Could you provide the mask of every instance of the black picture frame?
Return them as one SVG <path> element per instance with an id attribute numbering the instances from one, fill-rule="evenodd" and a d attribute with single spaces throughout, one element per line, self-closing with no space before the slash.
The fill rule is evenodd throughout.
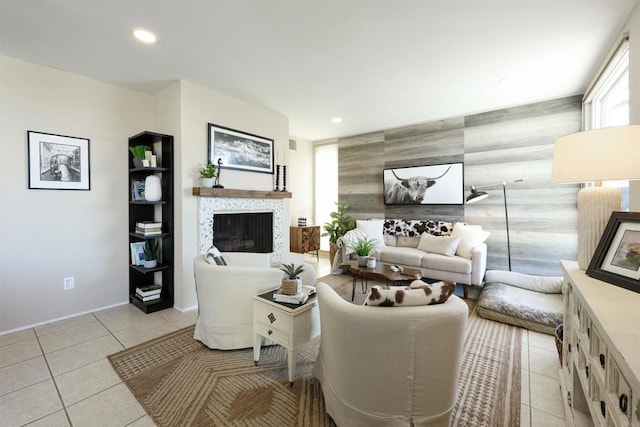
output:
<path id="1" fill-rule="evenodd" d="M 384 168 L 383 173 L 383 193 L 385 205 L 464 205 L 464 164 L 463 162 L 430 165 L 394 168 Z"/>
<path id="2" fill-rule="evenodd" d="M 33 131 L 28 130 L 27 134 L 28 158 L 28 189 L 81 190 L 90 190 L 90 166 L 89 139 L 55 134 Z"/>
<path id="3" fill-rule="evenodd" d="M 640 293 L 640 212 L 613 212 L 609 220 L 586 272 L 589 276 L 635 292 Z"/>
<path id="4" fill-rule="evenodd" d="M 218 164 L 218 159 L 222 160 L 220 167 L 224 169 L 233 169 L 253 172 L 274 174 L 274 140 L 264 137 L 209 123 L 208 126 L 208 161 L 212 164 Z"/>

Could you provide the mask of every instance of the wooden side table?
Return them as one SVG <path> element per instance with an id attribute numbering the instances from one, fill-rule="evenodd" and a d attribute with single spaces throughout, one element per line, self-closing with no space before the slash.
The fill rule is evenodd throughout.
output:
<path id="1" fill-rule="evenodd" d="M 320 226 L 292 227 L 290 229 L 290 252 L 301 253 L 313 252 L 315 251 L 318 262 L 319 260 L 320 238 Z"/>
<path id="2" fill-rule="evenodd" d="M 261 337 L 265 337 L 284 347 L 288 350 L 287 356 L 288 368 L 288 379 L 292 387 L 294 381 L 297 349 L 320 334 L 320 321 L 316 295 L 311 296 L 303 305 L 279 303 L 272 300 L 273 291 L 254 296 L 253 328 L 254 332 L 254 343 L 253 348 L 255 365 L 257 365 L 260 357 Z"/>

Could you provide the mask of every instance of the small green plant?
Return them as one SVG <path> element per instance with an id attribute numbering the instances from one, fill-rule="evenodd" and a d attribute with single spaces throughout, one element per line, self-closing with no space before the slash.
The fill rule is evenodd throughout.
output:
<path id="1" fill-rule="evenodd" d="M 284 272 L 287 278 L 291 280 L 298 278 L 300 274 L 304 271 L 304 266 L 302 265 L 297 265 L 297 266 L 293 263 L 289 264 L 284 264 L 280 266 L 280 270 Z"/>
<path id="2" fill-rule="evenodd" d="M 139 145 L 135 146 L 129 147 L 129 149 L 133 155 L 134 158 L 143 159 L 145 158 L 145 151 L 151 151 L 152 149 L 153 148 L 143 145 Z"/>
<path id="3" fill-rule="evenodd" d="M 336 211 L 330 213 L 332 221 L 324 224 L 322 228 L 326 231 L 322 235 L 323 237 L 328 236 L 330 243 L 336 244 L 338 239 L 351 230 L 355 228 L 355 222 L 348 217 L 347 212 L 349 208 L 349 204 L 342 204 L 335 202 L 337 209 Z"/>
<path id="4" fill-rule="evenodd" d="M 145 241 L 144 249 L 145 259 L 147 261 L 151 261 L 156 259 L 158 246 L 157 247 L 157 243 L 154 239 L 150 239 Z"/>
<path id="5" fill-rule="evenodd" d="M 376 246 L 377 240 L 375 239 L 370 239 L 366 237 L 350 245 L 350 248 L 359 256 L 369 256 Z"/>
<path id="6" fill-rule="evenodd" d="M 214 165 L 210 163 L 207 163 L 207 164 L 199 169 L 199 172 L 202 178 L 212 178 L 216 177 L 216 169 Z"/>

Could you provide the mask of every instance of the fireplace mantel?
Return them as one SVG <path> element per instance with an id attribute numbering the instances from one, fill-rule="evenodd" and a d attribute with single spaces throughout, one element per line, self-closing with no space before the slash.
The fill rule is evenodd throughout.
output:
<path id="1" fill-rule="evenodd" d="M 239 198 L 253 198 L 276 199 L 292 198 L 292 192 L 270 191 L 248 190 L 219 188 L 197 187 L 193 187 L 192 191 L 192 195 L 202 197 L 216 197 Z"/>
<path id="2" fill-rule="evenodd" d="M 291 192 L 227 189 L 199 187 L 193 187 L 193 195 L 197 196 L 198 212 L 198 245 L 200 254 L 204 254 L 212 246 L 214 231 L 214 217 L 215 213 L 244 212 L 273 212 L 273 251 L 270 259 L 272 263 L 282 262 L 285 252 L 288 253 L 289 245 L 289 213 L 289 199 L 293 198 Z"/>

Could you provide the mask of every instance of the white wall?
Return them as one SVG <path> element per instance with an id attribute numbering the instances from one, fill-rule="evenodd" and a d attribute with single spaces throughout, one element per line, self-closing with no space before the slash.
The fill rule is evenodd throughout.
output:
<path id="1" fill-rule="evenodd" d="M 127 228 L 128 196 L 128 137 L 144 130 L 153 130 L 153 97 L 79 76 L 7 57 L 0 57 L 0 332 L 76 314 L 128 301 L 128 265 L 129 261 Z M 90 139 L 91 191 L 40 190 L 28 189 L 27 168 L 27 129 Z M 63 277 L 75 276 L 75 290 L 63 291 Z"/>
<path id="2" fill-rule="evenodd" d="M 208 145 L 208 122 L 272 139 L 276 149 L 282 150 L 288 147 L 288 119 L 281 115 L 187 81 L 180 81 L 166 90 L 158 99 L 156 110 L 173 112 L 157 118 L 158 128 L 162 130 L 164 125 L 161 121 L 168 120 L 175 139 L 180 148 L 175 150 L 180 153 L 176 160 L 175 190 L 176 198 L 176 224 L 175 305 L 177 309 L 186 309 L 197 305 L 192 265 L 194 257 L 198 254 L 197 242 L 197 197 L 192 196 L 192 187 L 200 185 L 197 168 L 207 161 Z M 259 190 L 272 190 L 274 175 L 222 169 L 220 182 L 225 188 Z M 170 107 L 177 102 L 180 106 L 179 129 L 175 121 L 176 110 Z M 289 247 L 288 235 L 286 233 L 285 247 Z M 286 224 L 290 221 L 287 209 Z"/>

